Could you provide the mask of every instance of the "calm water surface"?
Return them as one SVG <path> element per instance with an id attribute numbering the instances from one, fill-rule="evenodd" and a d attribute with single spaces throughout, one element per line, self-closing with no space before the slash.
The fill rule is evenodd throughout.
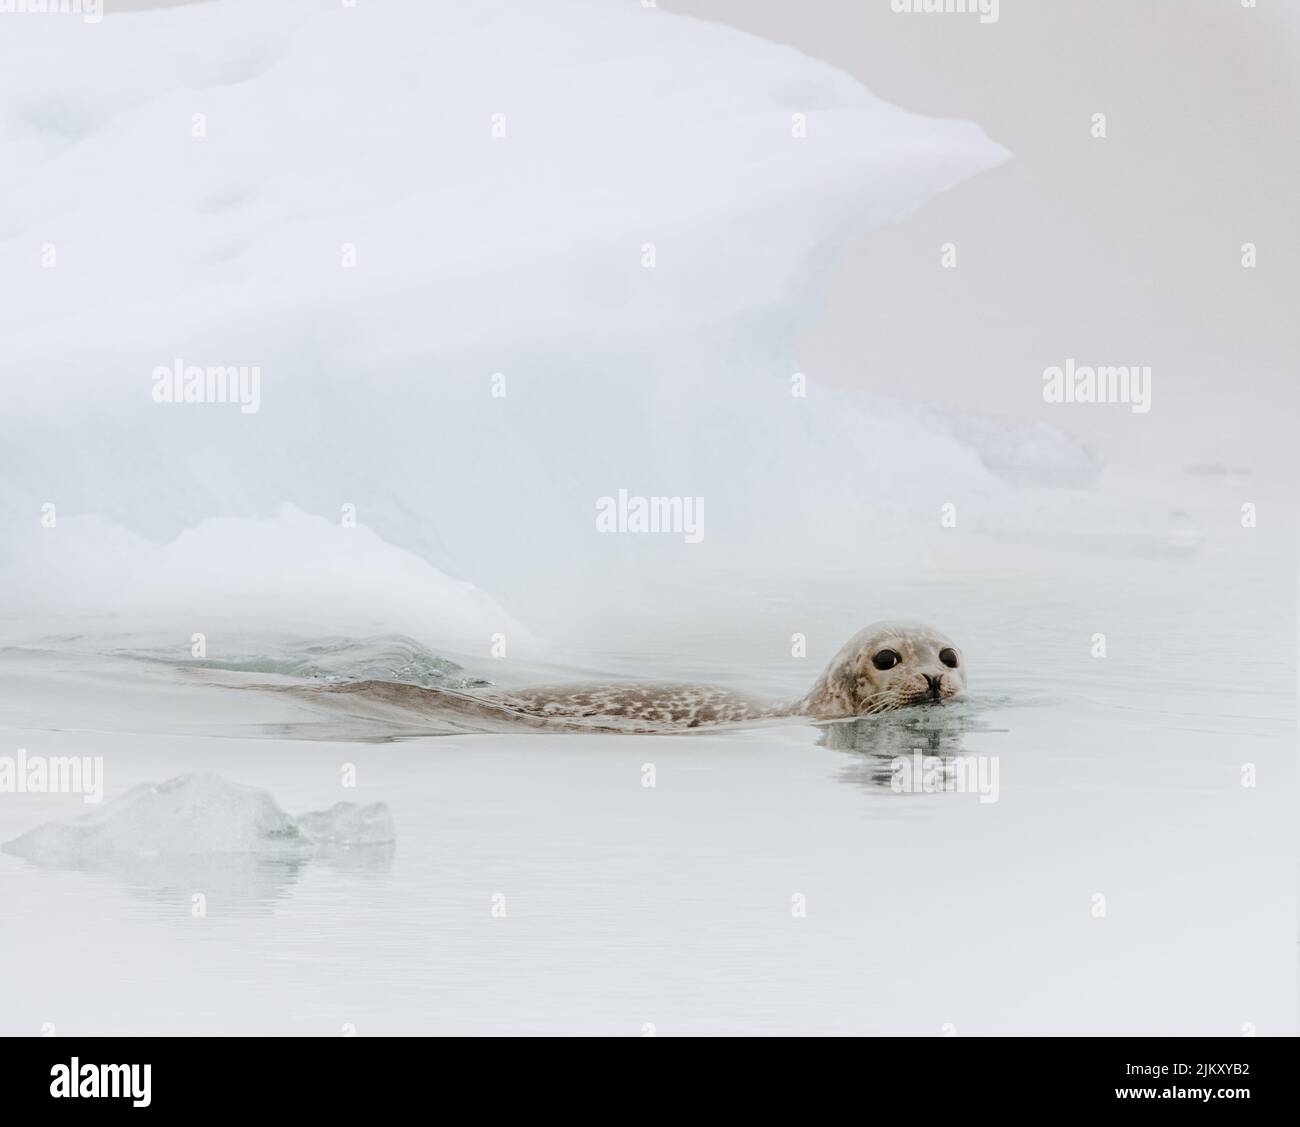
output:
<path id="1" fill-rule="evenodd" d="M 731 1032 L 1064 1033 L 1294 1033 L 1296 1024 L 1295 931 L 1294 590 L 1267 573 L 1206 586 L 1206 568 L 1112 561 L 1082 574 L 901 585 L 865 597 L 848 582 L 790 596 L 718 598 L 711 625 L 695 613 L 661 617 L 640 636 L 622 629 L 618 645 L 564 654 L 564 664 L 801 692 L 849 632 L 899 607 L 940 625 L 966 649 L 972 693 L 960 704 L 823 729 L 800 725 L 712 735 L 657 737 L 491 735 L 358 743 L 262 738 L 274 709 L 260 697 L 138 675 L 128 661 L 99 678 L 51 666 L 33 680 L 6 679 L 0 740 L 33 753 L 105 755 L 109 798 L 134 784 L 203 769 L 269 790 L 287 811 L 322 808 L 342 798 L 389 803 L 397 825 L 397 847 L 293 863 L 224 856 L 53 870 L 0 854 L 0 1033 L 214 1033 L 590 1032 L 615 1034 Z M 895 753 L 995 758 L 997 802 L 966 793 L 896 794 L 888 786 Z M 0 840 L 84 810 L 76 796 L 0 797 Z M 792 631 L 807 633 L 809 658 L 788 656 Z M 359 788 L 339 790 L 342 764 L 356 764 Z M 208 896 L 207 918 L 191 918 L 191 895 Z M 1096 632 L 1106 633 L 1107 657 L 1090 655 Z M 1259 785 L 1241 785 L 1248 763 Z"/>

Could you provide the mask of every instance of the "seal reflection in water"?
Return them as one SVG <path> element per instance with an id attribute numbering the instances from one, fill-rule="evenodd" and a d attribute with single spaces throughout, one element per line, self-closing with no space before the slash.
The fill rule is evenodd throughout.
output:
<path id="1" fill-rule="evenodd" d="M 718 686 L 671 683 L 608 683 L 551 685 L 476 694 L 480 701 L 524 716 L 596 726 L 604 722 L 622 730 L 657 731 L 788 718 L 831 720 L 870 715 L 909 705 L 947 701 L 966 688 L 965 664 L 960 650 L 938 630 L 917 623 L 881 622 L 861 630 L 840 649 L 807 695 L 793 703 L 774 703 Z"/>
<path id="2" fill-rule="evenodd" d="M 963 760 L 989 758 L 970 751 L 966 745 L 967 738 L 975 733 L 986 736 L 1000 731 L 982 718 L 980 708 L 964 707 L 961 700 L 949 707 L 896 710 L 872 716 L 820 723 L 819 745 L 845 755 L 844 764 L 838 775 L 840 781 L 870 790 L 899 793 L 896 784 L 901 761 L 908 761 L 911 769 L 919 757 L 924 767 L 940 766 L 945 780 L 940 790 L 957 790 L 947 777 Z"/>

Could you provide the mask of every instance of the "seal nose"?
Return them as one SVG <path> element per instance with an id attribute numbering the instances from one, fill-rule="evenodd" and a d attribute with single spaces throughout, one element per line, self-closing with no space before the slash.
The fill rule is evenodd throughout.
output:
<path id="1" fill-rule="evenodd" d="M 941 675 L 924 674 L 926 680 L 928 685 L 931 698 L 938 699 L 940 695 L 940 689 Z"/>

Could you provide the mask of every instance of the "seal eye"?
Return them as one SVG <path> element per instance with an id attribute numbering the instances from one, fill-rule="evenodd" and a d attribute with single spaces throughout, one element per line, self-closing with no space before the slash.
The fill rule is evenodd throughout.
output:
<path id="1" fill-rule="evenodd" d="M 887 670 L 893 667 L 901 661 L 901 657 L 896 651 L 889 649 L 885 649 L 880 651 L 874 656 L 873 661 L 874 666 L 879 670 Z"/>
<path id="2" fill-rule="evenodd" d="M 957 667 L 958 663 L 958 656 L 955 650 L 951 648 L 945 648 L 940 651 L 939 656 L 942 663 L 951 668 Z"/>

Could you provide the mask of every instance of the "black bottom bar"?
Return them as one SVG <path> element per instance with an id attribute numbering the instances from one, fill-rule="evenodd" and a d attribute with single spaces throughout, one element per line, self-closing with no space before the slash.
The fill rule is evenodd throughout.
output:
<path id="1" fill-rule="evenodd" d="M 12 1112 L 43 1113 L 61 1106 L 100 1112 L 109 1107 L 155 1112 L 287 1111 L 340 1117 L 418 1101 L 425 1108 L 480 1101 L 486 1115 L 523 1103 L 531 1110 L 635 1109 L 642 1114 L 659 1103 L 674 1116 L 710 1096 L 731 1111 L 755 1102 L 768 1114 L 786 1107 L 803 1117 L 827 1100 L 859 1099 L 867 1111 L 877 1097 L 906 1101 L 928 1114 L 941 1109 L 1076 1111 L 1131 1105 L 1185 1109 L 1236 1104 L 1259 1111 L 1292 1104 L 1296 1083 L 1294 1038 L 702 1039 L 638 1038 L 662 1043 L 630 1045 L 614 1039 L 298 1038 L 145 1038 L 8 1038 L 0 1049 L 0 1089 L 8 1123 Z"/>

